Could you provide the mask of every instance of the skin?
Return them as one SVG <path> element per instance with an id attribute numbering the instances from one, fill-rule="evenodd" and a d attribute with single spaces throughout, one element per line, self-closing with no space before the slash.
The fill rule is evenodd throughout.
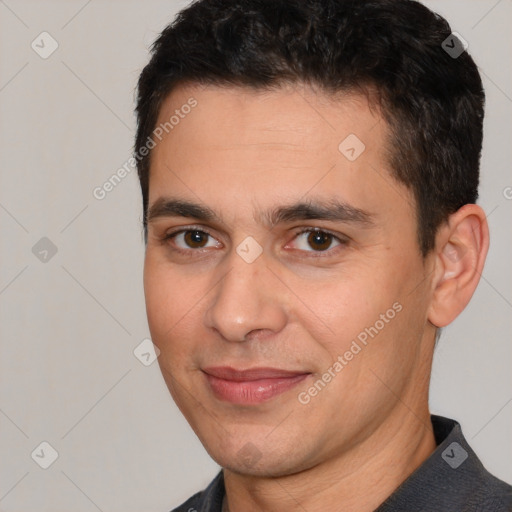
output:
<path id="1" fill-rule="evenodd" d="M 477 205 L 466 205 L 448 219 L 438 230 L 435 249 L 424 259 L 419 250 L 412 192 L 393 178 L 387 166 L 388 132 L 384 121 L 363 95 L 343 93 L 336 98 L 297 84 L 259 93 L 245 88 L 183 85 L 173 91 L 161 107 L 159 122 L 164 122 L 192 96 L 198 105 L 152 149 L 149 194 L 150 215 L 144 275 L 148 321 L 153 341 L 160 349 L 159 364 L 173 398 L 212 458 L 223 467 L 229 511 L 327 510 L 374 511 L 436 448 L 428 409 L 428 391 L 436 328 L 449 324 L 465 308 L 479 280 L 489 241 L 484 212 Z M 311 373 L 299 386 L 258 405 L 235 405 L 213 396 L 201 369 L 208 366 L 230 366 L 241 369 L 265 366 Z M 368 222 L 314 218 L 269 223 L 265 212 L 297 203 L 328 201 L 336 199 L 366 213 Z M 366 328 L 372 326 L 397 302 L 402 308 L 306 405 L 299 402 L 298 394 L 309 389 Z M 158 213 L 153 206 L 163 199 L 182 199 L 211 209 L 218 218 L 207 221 Z M 366 145 L 357 160 L 349 161 L 337 147 L 351 133 Z M 249 235 L 257 241 L 263 253 L 249 264 L 235 250 Z M 308 234 L 297 234 L 303 227 L 328 231 L 324 251 Z M 190 228 L 208 232 L 198 240 L 182 235 L 164 240 L 165 235 Z"/>

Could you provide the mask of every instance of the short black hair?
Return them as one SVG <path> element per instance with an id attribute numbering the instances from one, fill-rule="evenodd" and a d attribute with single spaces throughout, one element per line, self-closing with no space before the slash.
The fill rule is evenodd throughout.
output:
<path id="1" fill-rule="evenodd" d="M 482 142 L 484 106 L 484 92 L 477 66 L 465 50 L 458 56 L 448 49 L 461 47 L 460 39 L 454 39 L 447 21 L 418 2 L 410 0 L 199 0 L 182 10 L 173 22 L 165 28 L 153 45 L 151 59 L 142 72 L 138 82 L 136 151 L 144 145 L 154 130 L 162 102 L 176 86 L 187 83 L 205 85 L 237 86 L 258 89 L 270 89 L 287 84 L 308 84 L 328 93 L 360 91 L 377 98 L 380 110 L 389 127 L 388 164 L 395 179 L 407 186 L 415 196 L 419 247 L 424 257 L 434 246 L 437 229 L 449 216 L 465 204 L 476 202 L 478 196 L 479 164 Z M 138 173 L 142 189 L 145 233 L 147 241 L 147 210 L 151 152 L 143 157 L 137 154 Z"/>

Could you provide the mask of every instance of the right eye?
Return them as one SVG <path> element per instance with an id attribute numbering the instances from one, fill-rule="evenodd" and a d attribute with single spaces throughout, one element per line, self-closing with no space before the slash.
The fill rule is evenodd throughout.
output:
<path id="1" fill-rule="evenodd" d="M 197 229 L 180 229 L 180 230 L 166 234 L 162 240 L 167 241 L 172 240 L 172 245 L 175 245 L 177 249 L 182 252 L 192 252 L 198 249 L 207 249 L 213 247 L 220 247 L 221 244 L 208 233 L 205 231 Z"/>

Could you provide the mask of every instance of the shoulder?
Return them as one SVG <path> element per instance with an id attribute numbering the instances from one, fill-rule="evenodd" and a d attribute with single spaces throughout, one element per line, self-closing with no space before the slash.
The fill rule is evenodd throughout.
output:
<path id="1" fill-rule="evenodd" d="M 487 470 L 484 469 L 480 474 L 480 480 L 477 482 L 473 482 L 474 490 L 472 494 L 468 499 L 467 510 L 473 512 L 478 512 L 484 510 L 487 512 L 512 512 L 512 486 L 490 474 Z"/>
<path id="2" fill-rule="evenodd" d="M 491 474 L 483 465 L 464 437 L 459 423 L 454 420 L 438 416 L 432 416 L 431 419 L 437 447 L 430 457 L 398 487 L 395 491 L 376 511 L 381 512 L 411 512 L 415 511 L 430 512 L 448 511 L 453 512 L 512 512 L 512 486 Z"/>
<path id="3" fill-rule="evenodd" d="M 195 494 L 193 496 L 176 508 L 175 508 L 170 512 L 221 512 L 222 502 L 224 495 L 224 481 L 222 471 L 220 471 L 211 482 L 206 489 Z"/>
<path id="4" fill-rule="evenodd" d="M 456 421 L 445 418 L 433 416 L 432 420 L 433 426 L 438 428 L 437 433 L 447 434 L 440 444 L 437 451 L 444 463 L 439 473 L 444 474 L 444 482 L 451 484 L 453 495 L 458 495 L 465 504 L 464 510 L 468 512 L 476 512 L 484 510 L 488 512 L 512 512 L 512 486 L 496 477 L 487 470 L 466 440 L 462 432 L 460 424 Z"/>
<path id="5" fill-rule="evenodd" d="M 198 512 L 204 491 L 202 491 L 195 494 L 185 502 L 180 505 L 172 510 L 171 512 Z"/>

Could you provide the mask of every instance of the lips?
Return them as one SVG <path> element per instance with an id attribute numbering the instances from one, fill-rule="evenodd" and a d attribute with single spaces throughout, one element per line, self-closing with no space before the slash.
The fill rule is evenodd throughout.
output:
<path id="1" fill-rule="evenodd" d="M 202 369 L 212 392 L 218 399 L 236 404 L 245 405 L 256 404 L 268 401 L 294 387 L 310 375 L 310 372 L 293 371 L 274 368 L 254 368 L 243 370 L 235 369 L 231 367 L 211 367 Z"/>

